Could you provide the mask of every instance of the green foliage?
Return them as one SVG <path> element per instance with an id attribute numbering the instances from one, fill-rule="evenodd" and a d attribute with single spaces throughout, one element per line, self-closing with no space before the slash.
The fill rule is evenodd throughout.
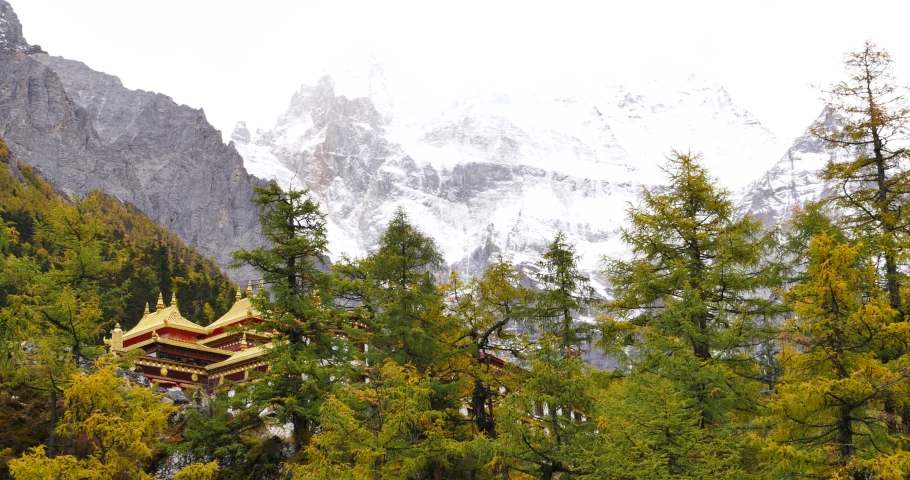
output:
<path id="1" fill-rule="evenodd" d="M 607 391 L 600 401 L 598 424 L 599 433 L 593 441 L 593 478 L 627 479 L 638 478 L 733 478 L 743 475 L 740 467 L 742 452 L 741 446 L 727 441 L 725 432 L 701 428 L 697 403 L 688 392 L 682 391 L 671 380 L 649 373 L 643 373 L 630 376 Z"/>
<path id="2" fill-rule="evenodd" d="M 771 340 L 770 316 L 778 310 L 769 298 L 764 298 L 777 281 L 776 269 L 761 262 L 771 246 L 769 237 L 762 235 L 759 224 L 746 218 L 737 219 L 727 192 L 717 190 L 696 156 L 674 152 L 666 169 L 670 182 L 667 188 L 653 191 L 643 187 L 640 205 L 629 209 L 630 226 L 623 230 L 623 237 L 635 256 L 630 260 L 609 261 L 607 273 L 614 288 L 614 299 L 607 304 L 607 310 L 620 318 L 602 318 L 604 344 L 620 358 L 627 358 L 630 383 L 653 382 L 653 374 L 670 381 L 677 408 L 689 409 L 691 416 L 670 416 L 683 422 L 671 429 L 681 435 L 689 429 L 693 420 L 707 439 L 721 438 L 721 430 L 747 421 L 749 412 L 755 413 L 762 369 L 756 359 L 759 346 Z M 728 457 L 717 459 L 698 453 L 688 460 L 668 465 L 665 471 L 690 474 L 734 464 L 736 437 L 729 437 L 727 446 L 716 453 Z M 659 383 L 661 389 L 671 388 Z"/>
<path id="3" fill-rule="evenodd" d="M 366 357 L 372 364 L 379 364 L 389 357 L 401 366 L 411 362 L 422 374 L 441 357 L 447 325 L 443 318 L 442 298 L 436 286 L 435 275 L 442 267 L 442 258 L 434 241 L 412 225 L 404 211 L 399 209 L 389 223 L 385 233 L 379 240 L 379 248 L 376 253 L 358 261 L 340 261 L 335 270 L 342 279 L 338 295 L 356 306 L 355 314 L 363 318 L 370 336 L 370 346 Z"/>
<path id="4" fill-rule="evenodd" d="M 578 351 L 591 337 L 591 329 L 588 324 L 576 322 L 574 316 L 594 301 L 594 291 L 587 276 L 581 273 L 578 268 L 578 261 L 574 246 L 568 242 L 564 233 L 559 231 L 542 256 L 537 275 L 540 291 L 537 296 L 533 315 L 541 330 L 558 338 L 561 346 L 567 353 L 571 350 Z"/>
<path id="5" fill-rule="evenodd" d="M 319 429 L 319 414 L 322 403 L 336 388 L 338 382 L 357 378 L 359 368 L 352 360 L 351 336 L 355 336 L 341 310 L 334 306 L 330 276 L 318 268 L 327 253 L 324 216 L 306 191 L 283 191 L 273 184 L 266 188 L 256 188 L 256 203 L 260 209 L 260 220 L 269 245 L 250 251 L 234 252 L 235 263 L 251 265 L 260 271 L 269 291 L 251 299 L 264 316 L 264 321 L 248 327 L 276 337 L 268 351 L 269 370 L 257 380 L 222 390 L 212 404 L 215 414 L 209 417 L 194 414 L 189 416 L 185 434 L 186 442 L 176 448 L 208 457 L 218 458 L 231 478 L 278 476 L 280 459 L 270 439 L 262 442 L 261 437 L 268 427 L 289 425 L 292 429 L 294 445 L 300 452 L 309 444 L 311 436 Z"/>
<path id="6" fill-rule="evenodd" d="M 426 478 L 428 471 L 445 467 L 451 454 L 458 452 L 459 444 L 450 440 L 446 425 L 446 414 L 432 407 L 433 381 L 420 373 L 411 365 L 401 366 L 389 359 L 370 373 L 370 383 L 351 384 L 341 389 L 321 406 L 320 428 L 306 452 L 311 462 L 291 469 L 294 479 Z"/>
<path id="7" fill-rule="evenodd" d="M 893 420 L 886 412 L 888 401 L 904 408 L 908 397 L 908 367 L 902 360 L 884 363 L 878 352 L 905 346 L 910 340 L 910 329 L 906 322 L 898 322 L 885 294 L 876 284 L 874 265 L 862 258 L 858 246 L 837 242 L 825 233 L 812 240 L 809 250 L 810 263 L 805 282 L 795 286 L 786 296 L 796 316 L 787 323 L 787 331 L 781 338 L 785 344 L 780 359 L 785 371 L 778 384 L 778 392 L 771 397 L 768 421 L 772 428 L 766 449 L 767 456 L 777 459 L 775 473 L 783 475 L 794 472 L 832 475 L 857 457 L 859 461 L 882 460 L 884 456 L 896 454 L 904 441 L 903 435 L 894 435 Z"/>
<path id="8" fill-rule="evenodd" d="M 43 181 L 28 166 L 11 164 L 4 154 L 0 177 L 0 230 L 3 240 L 0 255 L 0 391 L 19 392 L 16 402 L 0 402 L 0 417 L 17 418 L 14 409 L 23 408 L 34 413 L 30 423 L 33 434 L 19 436 L 12 451 L 16 455 L 44 440 L 36 435 L 40 432 L 53 432 L 58 419 L 57 400 L 68 387 L 80 364 L 88 364 L 103 351 L 102 334 L 118 322 L 128 328 L 141 317 L 144 305 L 136 296 L 140 287 L 142 296 L 157 295 L 157 277 L 148 270 L 150 246 L 163 245 L 163 258 L 169 263 L 194 267 L 175 270 L 177 283 L 184 286 L 181 294 L 197 295 L 224 313 L 231 304 L 233 288 L 211 260 L 203 258 L 181 243 L 179 239 L 133 209 L 97 192 L 82 198 L 60 198 L 51 185 Z M 47 439 L 49 456 L 55 455 L 56 441 L 53 433 Z M 0 140 L 0 154 L 8 150 Z M 193 308 L 186 308 L 191 318 Z"/>
<path id="9" fill-rule="evenodd" d="M 504 397 L 497 419 L 498 438 L 495 443 L 495 452 L 506 470 L 524 473 L 542 479 L 550 479 L 565 475 L 591 474 L 587 452 L 597 427 L 594 407 L 600 392 L 591 378 L 589 370 L 576 356 L 566 356 L 562 346 L 562 340 L 546 334 L 539 346 L 531 355 L 529 369 L 519 390 Z"/>
<path id="10" fill-rule="evenodd" d="M 522 358 L 529 344 L 528 336 L 518 334 L 511 330 L 518 324 L 527 322 L 530 311 L 531 292 L 520 285 L 521 277 L 510 263 L 500 256 L 485 271 L 482 277 L 473 279 L 467 286 L 461 282 L 457 274 L 453 271 L 449 281 L 444 287 L 449 309 L 448 313 L 460 329 L 453 347 L 460 354 L 452 357 L 450 368 L 467 379 L 470 390 L 463 394 L 470 406 L 469 415 L 473 422 L 474 429 L 470 435 L 482 434 L 490 438 L 496 438 L 496 418 L 497 402 L 503 392 L 515 391 L 522 380 L 513 366 L 500 367 L 493 358 L 509 358 L 515 360 Z"/>

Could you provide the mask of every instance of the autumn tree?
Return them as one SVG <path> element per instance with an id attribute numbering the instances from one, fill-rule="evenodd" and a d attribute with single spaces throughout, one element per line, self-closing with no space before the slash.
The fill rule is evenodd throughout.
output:
<path id="1" fill-rule="evenodd" d="M 267 353 L 270 369 L 260 379 L 224 389 L 212 402 L 215 411 L 210 417 L 195 413 L 188 414 L 187 442 L 177 448 L 220 460 L 225 475 L 234 478 L 279 474 L 281 458 L 265 452 L 275 450 L 256 435 L 269 426 L 291 426 L 295 448 L 302 452 L 319 426 L 318 419 L 321 404 L 338 383 L 356 378 L 351 345 L 346 335 L 350 330 L 334 305 L 330 277 L 323 262 L 328 253 L 324 215 L 307 191 L 283 190 L 273 183 L 266 187 L 256 187 L 254 202 L 260 209 L 260 220 L 267 245 L 234 253 L 235 265 L 251 265 L 260 272 L 267 289 L 250 300 L 262 314 L 263 322 L 247 326 L 273 337 Z M 264 452 L 257 456 L 254 451 Z"/>
<path id="2" fill-rule="evenodd" d="M 384 363 L 371 370 L 369 382 L 346 385 L 328 399 L 321 407 L 320 421 L 322 428 L 306 451 L 309 463 L 290 468 L 294 479 L 363 479 L 430 478 L 429 472 L 441 472 L 449 463 L 450 458 L 461 456 L 461 444 L 452 438 L 447 424 L 448 413 L 435 409 L 433 398 L 436 394 L 433 379 L 419 373 L 413 365 L 400 365 L 388 358 Z"/>
<path id="3" fill-rule="evenodd" d="M 892 309 L 905 315 L 909 313 L 901 296 L 901 287 L 905 281 L 901 245 L 907 242 L 910 226 L 904 207 L 904 198 L 910 191 L 910 179 L 906 164 L 910 154 L 906 147 L 910 115 L 910 106 L 907 102 L 907 88 L 898 85 L 893 74 L 893 62 L 889 53 L 868 40 L 861 50 L 847 54 L 844 62 L 846 78 L 824 91 L 828 95 L 827 106 L 832 121 L 819 120 L 809 132 L 843 154 L 832 157 L 820 176 L 836 186 L 828 200 L 839 208 L 845 230 L 855 238 L 862 239 L 883 262 L 881 275 Z"/>
<path id="4" fill-rule="evenodd" d="M 874 266 L 862 253 L 861 245 L 852 244 L 823 232 L 812 240 L 809 249 L 810 262 L 805 281 L 793 287 L 787 294 L 787 300 L 792 306 L 794 317 L 786 323 L 780 362 L 784 369 L 778 384 L 778 391 L 771 396 L 768 416 L 764 419 L 771 427 L 767 452 L 776 475 L 808 474 L 826 476 L 861 465 L 880 472 L 896 462 L 906 465 L 910 458 L 900 453 L 903 437 L 890 431 L 887 404 L 894 399 L 903 399 L 898 407 L 904 407 L 909 390 L 908 365 L 902 360 L 886 365 L 878 352 L 910 343 L 910 329 L 906 322 L 899 322 L 886 292 L 878 287 Z"/>
<path id="5" fill-rule="evenodd" d="M 152 456 L 156 440 L 167 426 L 167 419 L 176 409 L 160 401 L 160 397 L 150 389 L 129 383 L 118 369 L 117 363 L 110 357 L 102 357 L 96 362 L 93 370 L 87 375 L 77 373 L 73 375 L 65 392 L 66 411 L 57 430 L 63 437 L 79 439 L 87 445 L 85 453 L 80 455 L 60 455 L 49 459 L 42 445 L 9 464 L 9 469 L 15 479 L 55 478 L 153 478 L 143 472 L 144 465 Z"/>
<path id="6" fill-rule="evenodd" d="M 341 260 L 334 271 L 342 278 L 338 295 L 346 300 L 353 310 L 364 319 L 371 338 L 366 358 L 374 364 L 379 364 L 389 357 L 400 365 L 411 363 L 423 374 L 445 353 L 444 340 L 448 323 L 444 320 L 442 297 L 436 285 L 436 274 L 442 269 L 443 259 L 434 240 L 422 232 L 412 223 L 403 210 L 399 209 L 395 212 L 379 242 L 378 251 L 361 260 Z"/>

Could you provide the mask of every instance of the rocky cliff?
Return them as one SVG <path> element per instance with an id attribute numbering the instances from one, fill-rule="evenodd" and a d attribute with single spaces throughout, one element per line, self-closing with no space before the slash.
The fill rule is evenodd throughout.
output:
<path id="1" fill-rule="evenodd" d="M 500 253 L 517 264 L 532 266 L 559 229 L 565 231 L 582 256 L 582 268 L 594 274 L 602 294 L 606 286 L 596 278 L 603 257 L 625 251 L 617 235 L 629 202 L 635 202 L 641 184 L 660 184 L 663 175 L 659 168 L 670 148 L 702 150 L 712 171 L 728 175 L 754 168 L 783 151 L 776 139 L 750 115 L 734 106 L 723 89 L 695 78 L 645 91 L 618 86 L 598 86 L 590 91 L 529 94 L 484 93 L 431 104 L 395 89 L 393 76 L 384 74 L 381 65 L 362 65 L 366 72 L 337 79 L 329 75 L 294 92 L 288 109 L 270 130 L 251 133 L 243 123 L 238 125 L 231 137 L 252 173 L 284 184 L 308 187 L 319 197 L 328 213 L 331 250 L 360 256 L 370 251 L 392 211 L 401 206 L 424 231 L 438 240 L 448 263 L 468 274 L 478 274 L 493 256 Z"/>
<path id="2" fill-rule="evenodd" d="M 824 198 L 829 194 L 833 185 L 819 178 L 819 173 L 829 162 L 847 160 L 838 156 L 846 155 L 844 151 L 833 150 L 807 131 L 797 139 L 781 158 L 765 174 L 746 188 L 738 207 L 740 213 L 748 213 L 761 220 L 767 226 L 787 219 L 795 207 Z M 837 121 L 827 110 L 822 112 L 817 121 L 830 126 Z"/>
<path id="3" fill-rule="evenodd" d="M 80 194 L 99 189 L 137 207 L 155 221 L 167 227 L 205 254 L 214 256 L 223 269 L 231 262 L 231 251 L 258 246 L 262 242 L 256 210 L 250 202 L 252 186 L 260 181 L 246 172 L 241 155 L 222 141 L 221 134 L 208 123 L 203 112 L 174 102 L 163 94 L 126 89 L 116 77 L 95 71 L 79 62 L 50 56 L 27 44 L 22 34 L 22 28 L 8 3 L 0 0 L 0 130 L 17 160 L 32 165 L 46 178 L 62 188 Z M 235 281 L 244 281 L 257 275 L 249 269 L 230 272 Z"/>

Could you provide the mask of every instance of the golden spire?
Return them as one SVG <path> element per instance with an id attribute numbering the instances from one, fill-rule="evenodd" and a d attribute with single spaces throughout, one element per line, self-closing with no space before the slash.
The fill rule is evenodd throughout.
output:
<path id="1" fill-rule="evenodd" d="M 264 294 L 264 280 L 260 279 L 258 287 L 258 293 L 257 291 L 258 296 L 263 296 Z"/>
<path id="2" fill-rule="evenodd" d="M 143 316 L 143 318 L 151 313 L 150 312 L 150 311 L 148 302 L 145 303 L 145 308 Z"/>
<path id="3" fill-rule="evenodd" d="M 177 306 L 177 299 L 175 291 L 172 295 L 171 304 L 171 306 Z"/>
<path id="4" fill-rule="evenodd" d="M 251 279 L 249 282 L 248 280 L 248 285 L 246 291 L 246 293 L 247 297 L 251 297 L 253 294 L 252 284 Z"/>
<path id="5" fill-rule="evenodd" d="M 240 345 L 241 350 L 246 350 L 247 348 L 247 341 L 246 332 L 244 332 L 242 336 L 241 343 L 241 347 Z"/>
<path id="6" fill-rule="evenodd" d="M 159 311 L 165 308 L 163 300 L 163 297 L 161 292 L 159 292 L 159 294 L 156 306 L 156 311 Z"/>
<path id="7" fill-rule="evenodd" d="M 112 336 L 110 344 L 111 346 L 111 351 L 119 350 L 123 350 L 123 338 L 122 340 L 123 333 L 119 323 L 115 323 L 115 327 L 112 331 Z"/>
<path id="8" fill-rule="evenodd" d="M 242 293 L 240 289 L 238 287 L 238 289 L 235 296 L 235 300 L 237 301 L 241 300 L 242 296 Z"/>

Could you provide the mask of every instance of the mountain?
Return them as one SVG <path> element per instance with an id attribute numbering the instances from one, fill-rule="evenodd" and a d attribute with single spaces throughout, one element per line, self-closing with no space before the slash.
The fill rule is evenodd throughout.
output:
<path id="1" fill-rule="evenodd" d="M 663 180 L 659 166 L 672 147 L 703 152 L 705 163 L 725 180 L 754 179 L 786 147 L 748 113 L 735 107 L 724 89 L 693 76 L 674 83 L 666 80 L 645 82 L 632 87 L 599 85 L 526 93 L 480 92 L 447 98 L 420 96 L 417 89 L 402 84 L 377 60 L 321 77 L 315 84 L 302 86 L 292 97 L 288 109 L 270 130 L 251 133 L 241 121 L 230 137 L 251 172 L 284 185 L 308 187 L 323 203 L 329 219 L 330 246 L 335 254 L 362 255 L 371 250 L 391 213 L 401 206 L 423 230 L 438 241 L 448 262 L 468 274 L 478 274 L 498 252 L 520 265 L 531 266 L 561 228 L 577 246 L 585 271 L 596 272 L 603 256 L 623 253 L 618 237 L 628 203 L 636 201 L 640 184 L 657 185 Z M 606 286 L 596 278 L 602 293 Z"/>
<path id="2" fill-rule="evenodd" d="M 771 225 L 787 218 L 795 207 L 824 198 L 829 194 L 833 185 L 818 178 L 818 174 L 828 162 L 845 160 L 837 158 L 845 152 L 830 149 L 824 143 L 810 134 L 807 130 L 802 136 L 798 137 L 782 158 L 775 163 L 765 174 L 746 188 L 738 207 L 740 212 L 749 214 L 761 220 L 766 225 Z M 826 108 L 821 114 L 817 121 L 830 127 L 837 121 Z"/>
<path id="3" fill-rule="evenodd" d="M 207 122 L 203 111 L 177 104 L 166 95 L 125 88 L 117 77 L 94 71 L 80 62 L 47 55 L 38 47 L 29 45 L 22 34 L 22 27 L 8 2 L 0 0 L 0 134 L 7 142 L 15 160 L 31 165 L 44 177 L 63 189 L 83 195 L 96 188 L 136 207 L 155 221 L 167 227 L 205 254 L 214 256 L 223 269 L 231 263 L 231 251 L 258 246 L 262 243 L 257 212 L 251 203 L 252 187 L 260 181 L 248 173 L 239 154 L 222 140 L 221 133 Z M 231 271 L 232 279 L 244 282 L 258 275 L 248 269 Z"/>

